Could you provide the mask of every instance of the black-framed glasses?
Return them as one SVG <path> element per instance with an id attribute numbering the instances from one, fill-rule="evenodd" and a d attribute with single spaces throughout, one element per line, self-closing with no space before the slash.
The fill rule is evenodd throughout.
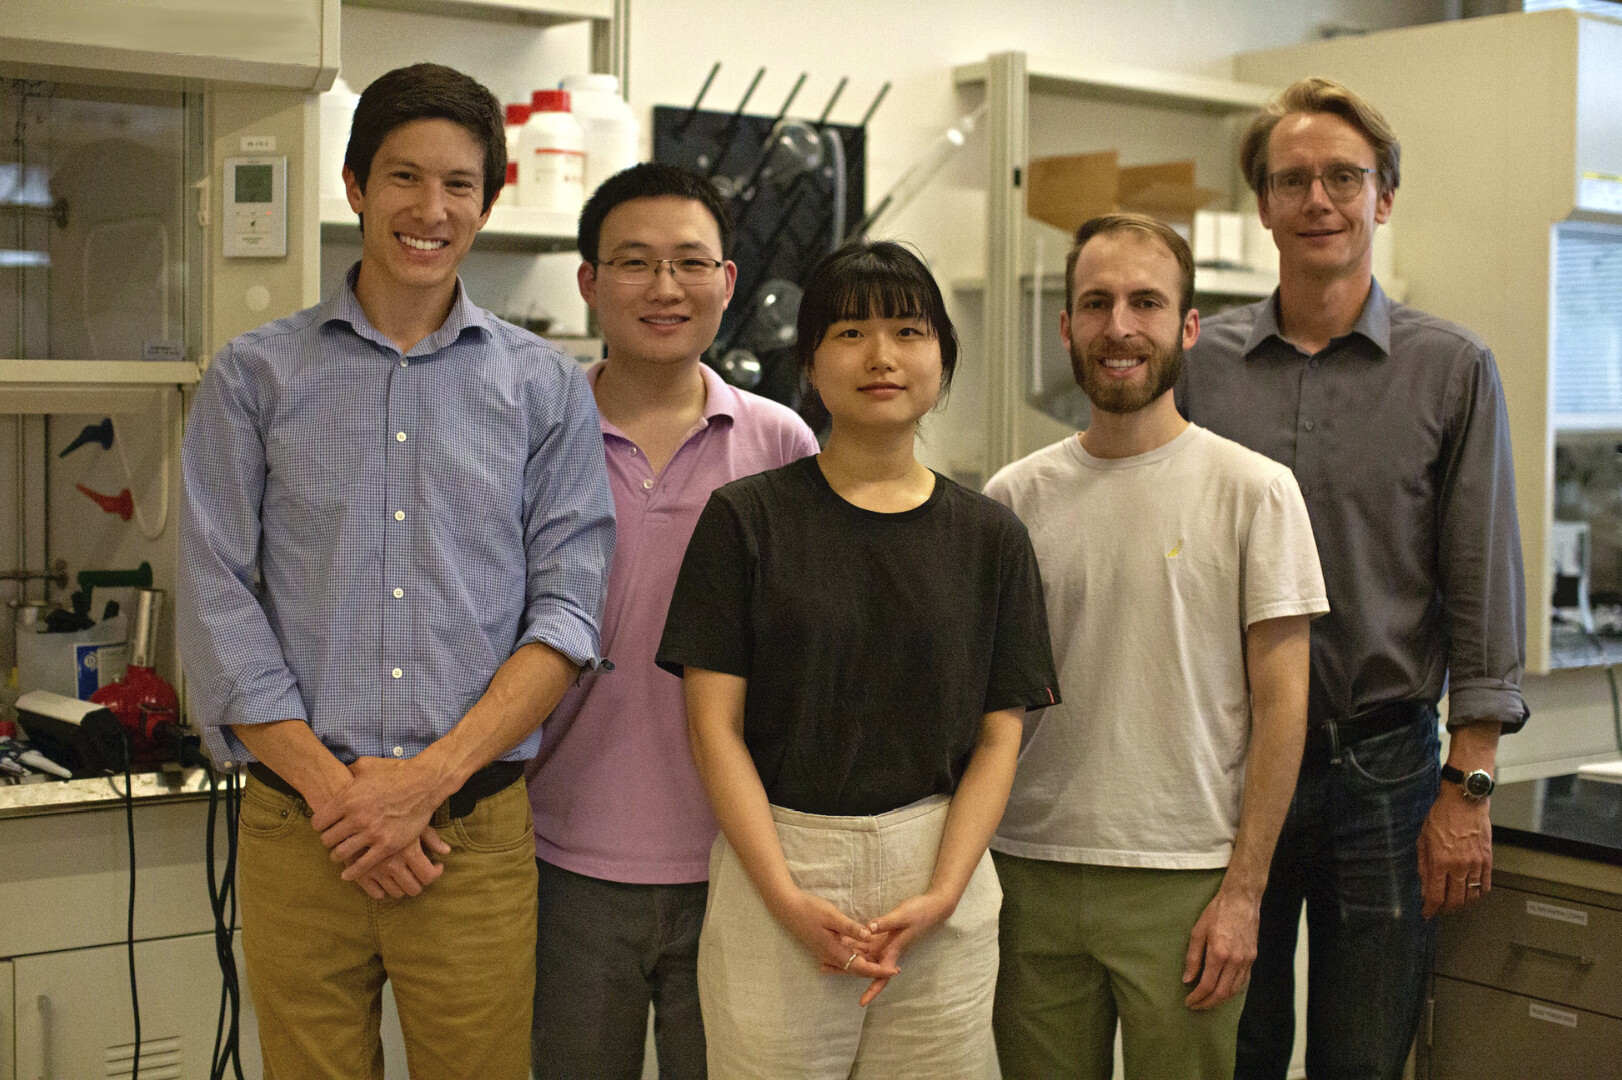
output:
<path id="1" fill-rule="evenodd" d="M 1353 200 L 1361 193 L 1366 177 L 1376 173 L 1377 169 L 1342 163 L 1331 165 L 1319 173 L 1305 168 L 1281 169 L 1268 176 L 1268 189 L 1273 199 L 1284 204 L 1296 204 L 1305 200 L 1315 180 L 1321 181 L 1325 193 L 1332 202 L 1341 203 Z"/>
<path id="2" fill-rule="evenodd" d="M 644 285 L 653 282 L 660 265 L 668 265 L 674 281 L 682 285 L 702 285 L 712 283 L 716 273 L 725 263 L 721 260 L 699 257 L 684 257 L 668 259 L 654 259 L 639 257 L 621 257 L 616 259 L 597 261 L 595 265 L 604 268 L 609 279 L 619 283 L 634 285 Z"/>

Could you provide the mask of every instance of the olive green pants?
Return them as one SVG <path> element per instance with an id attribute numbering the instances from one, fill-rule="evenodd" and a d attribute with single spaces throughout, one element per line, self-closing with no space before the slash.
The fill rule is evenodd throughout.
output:
<path id="1" fill-rule="evenodd" d="M 1190 932 L 1221 883 L 1225 870 L 1162 870 L 1075 864 L 1023 858 L 992 852 L 1004 893 L 1000 932 L 1000 962 L 994 1009 L 994 1028 L 1003 1080 L 1111 1080 L 1116 1023 L 1120 1022 L 1127 1080 L 1218 1080 L 1232 1077 L 1243 992 L 1214 1009 L 1195 1013 L 1183 1003 L 1192 987 L 1181 982 Z"/>
<path id="2" fill-rule="evenodd" d="M 410 1075 L 417 1080 L 525 1080 L 528 1075 L 537 906 L 531 811 L 522 780 L 480 801 L 471 813 L 452 821 L 442 806 L 431 822 L 452 851 L 441 858 L 445 872 L 417 897 L 375 900 L 344 880 L 311 824 L 308 804 L 249 779 L 240 813 L 238 882 L 247 980 L 258 1024 L 266 1080 L 383 1080 L 380 1030 L 383 983 L 391 982 L 405 1040 Z"/>

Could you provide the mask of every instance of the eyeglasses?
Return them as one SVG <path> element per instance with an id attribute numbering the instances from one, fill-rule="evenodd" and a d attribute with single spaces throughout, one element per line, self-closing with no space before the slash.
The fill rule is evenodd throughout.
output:
<path id="1" fill-rule="evenodd" d="M 1321 181 L 1327 198 L 1336 203 L 1349 202 L 1358 196 L 1364 185 L 1365 177 L 1376 173 L 1377 169 L 1346 164 L 1334 164 L 1320 174 L 1304 168 L 1282 169 L 1268 176 L 1268 187 L 1272 197 L 1280 203 L 1291 205 L 1300 203 L 1306 199 L 1315 180 Z"/>
<path id="2" fill-rule="evenodd" d="M 708 284 L 713 280 L 715 273 L 725 264 L 720 260 L 697 257 L 685 257 L 669 259 L 652 259 L 637 257 L 623 257 L 599 262 L 594 265 L 605 268 L 607 277 L 614 282 L 631 285 L 644 285 L 654 282 L 659 265 L 668 265 L 674 281 L 678 284 L 692 286 Z"/>

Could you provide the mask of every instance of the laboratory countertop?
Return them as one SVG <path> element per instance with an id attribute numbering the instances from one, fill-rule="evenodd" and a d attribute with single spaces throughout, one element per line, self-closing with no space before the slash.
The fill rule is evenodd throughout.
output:
<path id="1" fill-rule="evenodd" d="M 1558 624 L 1550 632 L 1550 669 L 1561 670 L 1622 664 L 1622 636 L 1611 634 L 1589 634 L 1574 626 Z"/>
<path id="2" fill-rule="evenodd" d="M 0 819 L 112 809 L 123 806 L 125 801 L 125 779 L 121 775 L 73 780 L 56 780 L 0 786 Z M 132 799 L 136 806 L 207 798 L 209 793 L 208 772 L 201 768 L 190 768 L 176 773 L 152 772 L 135 773 L 133 777 Z"/>
<path id="3" fill-rule="evenodd" d="M 1554 777 L 1503 784 L 1493 793 L 1490 810 L 1495 844 L 1508 844 L 1622 867 L 1622 784 L 1576 773 Z"/>

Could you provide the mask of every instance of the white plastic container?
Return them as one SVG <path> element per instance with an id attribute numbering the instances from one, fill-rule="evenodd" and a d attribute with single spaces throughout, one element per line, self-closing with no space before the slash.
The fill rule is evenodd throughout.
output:
<path id="1" fill-rule="evenodd" d="M 17 662 L 20 691 L 44 690 L 74 698 L 87 699 L 97 690 L 121 678 L 129 661 L 130 650 L 127 639 L 127 621 L 121 613 L 88 629 L 73 633 L 31 633 L 21 629 L 17 634 Z"/>
<path id="2" fill-rule="evenodd" d="M 532 112 L 518 138 L 518 193 L 520 207 L 577 215 L 583 205 L 585 152 L 583 128 L 569 111 L 569 94 L 561 90 L 537 90 L 532 97 Z"/>
<path id="3" fill-rule="evenodd" d="M 507 181 L 502 193 L 506 197 L 503 205 L 512 206 L 518 205 L 517 178 L 518 144 L 521 133 L 532 112 L 531 106 L 527 104 L 507 104 L 505 108 L 505 131 L 508 166 L 507 171 Z"/>
<path id="4" fill-rule="evenodd" d="M 332 88 L 320 96 L 320 196 L 343 198 L 345 193 L 342 171 L 354 113 L 360 96 L 352 92 L 346 82 L 340 77 L 335 80 Z"/>
<path id="5" fill-rule="evenodd" d="M 639 140 L 640 126 L 632 109 L 620 96 L 618 77 L 608 74 L 578 74 L 564 77 L 563 87 L 570 95 L 572 112 L 583 129 L 586 153 L 584 189 L 587 199 L 606 178 L 637 163 L 639 159 Z"/>

